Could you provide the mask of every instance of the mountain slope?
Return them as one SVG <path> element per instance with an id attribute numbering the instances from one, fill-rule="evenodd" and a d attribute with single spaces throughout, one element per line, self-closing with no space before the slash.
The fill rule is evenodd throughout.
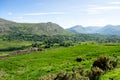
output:
<path id="1" fill-rule="evenodd" d="M 84 27 L 80 25 L 76 25 L 76 26 L 69 28 L 67 30 L 72 32 L 79 33 L 86 33 L 87 31 Z"/>
<path id="2" fill-rule="evenodd" d="M 120 35 L 120 25 L 115 26 L 111 25 L 108 25 L 100 29 L 98 33 L 105 34 L 116 35 Z"/>
<path id="3" fill-rule="evenodd" d="M 0 19 L 0 33 L 16 32 L 20 32 L 28 34 L 33 34 L 42 35 L 43 34 L 47 35 L 51 35 L 62 34 L 60 35 L 69 33 L 71 32 L 65 30 L 60 26 L 56 24 L 51 22 L 45 23 L 18 23 L 6 20 L 2 19 Z"/>
<path id="4" fill-rule="evenodd" d="M 88 34 L 93 33 L 91 34 L 97 33 L 107 35 L 120 35 L 120 25 L 115 26 L 113 25 L 109 25 L 101 27 L 92 26 L 88 27 L 84 27 L 77 25 L 78 26 L 73 26 L 73 27 L 66 29 L 69 31 L 77 33 L 83 33 L 87 34 L 90 33 Z"/>
<path id="5" fill-rule="evenodd" d="M 97 33 L 97 31 L 101 28 L 92 26 L 86 27 L 84 27 L 80 25 L 75 25 L 77 26 L 74 26 L 70 28 L 66 29 L 69 31 L 77 33 L 86 33 L 84 34 L 91 33 Z"/>

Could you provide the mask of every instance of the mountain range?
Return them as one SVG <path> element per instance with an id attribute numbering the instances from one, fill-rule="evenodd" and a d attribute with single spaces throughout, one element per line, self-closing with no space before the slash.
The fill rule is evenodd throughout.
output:
<path id="1" fill-rule="evenodd" d="M 74 26 L 70 28 L 66 29 L 66 30 L 76 33 L 90 34 L 99 33 L 97 34 L 110 35 L 120 35 L 120 25 L 115 26 L 113 25 L 108 25 L 100 27 L 94 26 L 92 26 L 84 27 L 80 25 L 75 25 L 77 26 Z"/>
<path id="2" fill-rule="evenodd" d="M 19 23 L 7 20 L 0 18 L 0 34 L 8 33 L 12 32 L 14 33 L 18 32 L 28 34 L 44 35 L 58 35 L 56 34 L 63 35 L 67 35 L 75 33 L 91 34 L 95 34 L 98 33 L 96 34 L 111 35 L 120 35 L 120 25 L 115 26 L 113 25 L 107 25 L 102 27 L 92 26 L 84 27 L 80 25 L 77 25 L 67 29 L 63 29 L 62 27 L 55 23 L 50 22 L 44 23 Z"/>

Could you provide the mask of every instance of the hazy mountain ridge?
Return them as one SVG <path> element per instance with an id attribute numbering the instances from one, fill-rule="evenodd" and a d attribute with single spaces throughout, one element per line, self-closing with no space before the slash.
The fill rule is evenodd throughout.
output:
<path id="1" fill-rule="evenodd" d="M 94 34 L 95 33 L 109 35 L 107 34 L 112 35 L 120 35 L 120 25 L 114 26 L 116 25 L 108 25 L 101 27 L 94 26 L 84 27 L 80 25 L 76 25 L 78 26 L 73 26 L 73 27 L 66 29 L 69 31 L 77 33 L 81 33 L 90 34 L 90 33 Z"/>
<path id="2" fill-rule="evenodd" d="M 107 34 L 116 35 L 120 35 L 120 25 L 115 26 L 111 25 L 107 25 L 107 26 L 102 27 L 99 31 L 98 33 L 103 34 Z"/>
<path id="3" fill-rule="evenodd" d="M 22 32 L 28 34 L 32 34 L 43 35 L 41 34 L 50 35 L 63 34 L 67 34 L 71 32 L 65 30 L 60 26 L 57 24 L 51 22 L 43 23 L 18 23 L 10 21 L 3 19 L 0 18 L 0 33 L 16 32 Z"/>
<path id="4" fill-rule="evenodd" d="M 84 27 L 81 25 L 77 25 L 67 29 L 66 30 L 62 28 L 62 27 L 57 24 L 51 22 L 43 23 L 18 23 L 11 21 L 0 18 L 0 33 L 4 33 L 15 32 L 19 32 L 29 34 L 45 35 L 55 35 L 57 34 L 62 35 L 67 34 L 65 35 L 72 34 L 72 32 L 77 33 L 89 34 L 93 34 L 95 33 L 107 35 L 107 34 L 114 35 L 120 35 L 120 25 L 115 26 L 113 25 L 107 25 L 102 27 L 92 26 Z"/>

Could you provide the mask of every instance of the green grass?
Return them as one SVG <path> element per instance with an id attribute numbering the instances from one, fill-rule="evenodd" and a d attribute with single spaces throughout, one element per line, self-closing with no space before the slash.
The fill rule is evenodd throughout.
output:
<path id="1" fill-rule="evenodd" d="M 0 39 L 0 49 L 4 49 L 10 47 L 18 47 L 31 45 L 31 43 L 27 41 L 4 41 Z"/>
<path id="2" fill-rule="evenodd" d="M 120 80 L 120 68 L 118 68 L 113 70 L 112 70 L 107 73 L 101 77 L 101 80 L 109 80 L 109 78 L 113 78 L 115 80 Z"/>
<path id="3" fill-rule="evenodd" d="M 66 47 L 54 48 L 48 49 L 41 52 L 35 52 L 27 54 L 22 55 L 18 55 L 6 58 L 7 59 L 1 60 L 0 61 L 0 80 L 38 80 L 39 77 L 42 76 L 49 74 L 53 74 L 63 70 L 70 71 L 71 71 L 73 67 L 77 67 L 80 66 L 84 68 L 86 70 L 90 70 L 90 68 L 93 62 L 97 57 L 102 55 L 109 56 L 112 58 L 113 58 L 113 54 L 116 54 L 120 59 L 120 44 L 109 45 L 101 44 L 81 44 L 83 45 L 78 45 L 70 47 Z M 81 62 L 77 62 L 74 60 L 78 57 L 85 58 L 86 60 Z M 113 72 L 109 72 L 105 75 L 101 77 L 103 77 L 103 80 L 107 80 L 107 78 L 109 75 L 110 74 L 112 75 Z M 118 76 L 120 69 L 118 68 L 114 70 L 118 71 L 117 72 L 115 76 L 117 76 L 119 78 Z M 116 78 L 115 80 L 120 80 Z M 88 59 L 90 60 L 87 60 Z"/>
<path id="4" fill-rule="evenodd" d="M 8 49 L 13 49 L 11 48 L 15 49 L 14 48 L 18 49 L 24 47 L 22 46 L 26 47 L 24 46 L 30 46 L 32 42 L 24 41 L 3 41 L 1 38 L 0 40 L 0 56 L 4 56 L 8 54 L 9 54 L 10 50 L 9 52 Z"/>

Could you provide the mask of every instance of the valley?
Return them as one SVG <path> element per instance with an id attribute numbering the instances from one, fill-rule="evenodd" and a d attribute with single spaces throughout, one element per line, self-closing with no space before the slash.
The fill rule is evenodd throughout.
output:
<path id="1" fill-rule="evenodd" d="M 120 80 L 120 0 L 0 0 L 0 80 Z"/>
<path id="2" fill-rule="evenodd" d="M 119 58 L 120 60 L 120 36 L 112 34 L 113 35 L 107 35 L 92 33 L 91 34 L 85 33 L 76 33 L 68 31 L 64 29 L 58 25 L 50 22 L 48 23 L 39 23 L 35 24 L 29 23 L 17 23 L 10 21 L 2 19 L 1 18 L 0 29 L 1 33 L 0 38 L 0 79 L 3 80 L 65 80 L 74 80 L 72 79 L 79 80 L 108 80 L 111 78 L 117 80 L 119 80 L 120 76 L 119 78 L 120 72 L 119 74 L 120 63 Z M 100 68 L 100 65 L 97 65 L 100 59 L 106 62 L 104 63 L 99 63 L 106 66 L 104 67 L 106 68 Z M 96 65 L 98 66 L 94 66 L 96 60 L 98 60 L 97 64 Z M 78 72 L 81 71 L 83 72 Z"/>

